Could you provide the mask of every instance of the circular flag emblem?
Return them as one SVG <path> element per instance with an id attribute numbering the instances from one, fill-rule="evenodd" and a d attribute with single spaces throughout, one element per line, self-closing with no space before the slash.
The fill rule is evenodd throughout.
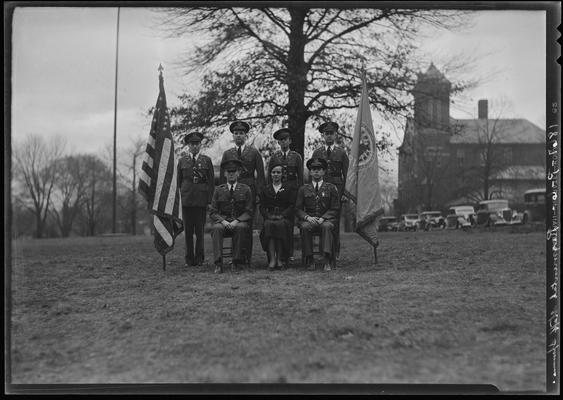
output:
<path id="1" fill-rule="evenodd" d="M 373 140 L 368 128 L 363 122 L 361 126 L 358 160 L 358 164 L 360 167 L 369 163 L 372 159 L 375 153 L 375 148 Z"/>

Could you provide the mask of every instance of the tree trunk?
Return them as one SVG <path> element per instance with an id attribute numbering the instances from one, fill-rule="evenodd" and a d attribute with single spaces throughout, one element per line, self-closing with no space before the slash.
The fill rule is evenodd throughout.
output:
<path id="1" fill-rule="evenodd" d="M 292 131 L 291 144 L 291 149 L 297 152 L 304 158 L 305 136 L 305 125 L 309 115 L 305 107 L 305 95 L 307 72 L 307 67 L 304 59 L 305 37 L 303 33 L 303 29 L 304 19 L 307 13 L 307 9 L 299 8 L 289 8 L 291 19 L 287 70 L 288 100 L 287 108 L 289 129 Z"/>
<path id="2" fill-rule="evenodd" d="M 35 215 L 36 223 L 36 227 L 35 236 L 38 240 L 39 239 L 43 237 L 43 224 L 41 216 L 41 211 L 37 211 Z"/>
<path id="3" fill-rule="evenodd" d="M 133 159 L 133 173 L 132 192 L 131 217 L 132 231 L 132 235 L 136 235 L 136 160 L 137 154 L 134 154 Z"/>

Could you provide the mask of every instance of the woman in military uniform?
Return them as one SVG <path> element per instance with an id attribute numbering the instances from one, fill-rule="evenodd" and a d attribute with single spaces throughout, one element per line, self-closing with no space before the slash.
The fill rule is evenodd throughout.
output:
<path id="1" fill-rule="evenodd" d="M 269 165 L 270 170 L 269 175 L 269 184 L 263 188 L 260 194 L 260 211 L 264 220 L 263 229 L 261 230 L 260 237 L 262 248 L 267 252 L 269 262 L 268 269 L 283 268 L 287 261 L 289 253 L 289 244 L 292 239 L 292 226 L 291 221 L 295 199 L 295 190 L 286 184 L 282 183 L 283 167 L 281 163 L 273 163 Z"/>

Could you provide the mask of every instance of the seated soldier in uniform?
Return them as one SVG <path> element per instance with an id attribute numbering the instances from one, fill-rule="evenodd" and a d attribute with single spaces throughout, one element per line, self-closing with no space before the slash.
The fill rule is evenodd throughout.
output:
<path id="1" fill-rule="evenodd" d="M 280 162 L 274 162 L 269 164 L 269 182 L 262 190 L 260 194 L 260 211 L 264 219 L 263 228 L 260 235 L 262 247 L 268 254 L 269 265 L 268 270 L 283 269 L 289 258 L 290 241 L 292 240 L 292 226 L 291 222 L 295 200 L 295 191 L 291 187 L 282 182 L 283 166 Z"/>
<path id="2" fill-rule="evenodd" d="M 335 224 L 340 204 L 338 191 L 335 185 L 324 181 L 323 178 L 327 168 L 327 161 L 321 158 L 312 158 L 306 163 L 313 181 L 301 187 L 297 193 L 296 208 L 296 213 L 301 231 L 302 249 L 302 255 L 308 270 L 315 270 L 312 258 L 313 254 L 313 245 L 312 234 L 320 231 L 320 247 L 324 263 L 324 271 L 330 271 L 334 261 L 334 249 L 337 233 Z"/>
<path id="3" fill-rule="evenodd" d="M 221 168 L 226 171 L 227 183 L 216 187 L 209 209 L 210 218 L 213 222 L 211 233 L 212 238 L 215 268 L 214 273 L 223 273 L 223 262 L 222 258 L 223 238 L 227 230 L 232 234 L 232 247 L 233 271 L 238 271 L 246 258 L 250 258 L 251 250 L 250 246 L 251 228 L 250 222 L 253 216 L 253 204 L 252 193 L 249 186 L 237 181 L 242 167 L 242 162 L 237 159 L 227 159 L 221 163 Z"/>

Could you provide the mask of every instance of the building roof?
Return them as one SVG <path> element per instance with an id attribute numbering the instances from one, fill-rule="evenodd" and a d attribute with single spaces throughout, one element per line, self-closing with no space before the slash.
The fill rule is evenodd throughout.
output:
<path id="1" fill-rule="evenodd" d="M 506 168 L 496 174 L 493 179 L 498 180 L 546 180 L 546 172 L 544 166 L 532 166 L 528 165 L 524 166 L 515 165 Z"/>
<path id="2" fill-rule="evenodd" d="M 478 144 L 480 137 L 482 141 L 486 136 L 486 123 L 488 123 L 489 134 L 494 136 L 493 143 L 514 144 L 545 144 L 546 140 L 545 131 L 529 121 L 525 119 L 490 119 L 486 120 L 482 119 L 456 119 L 450 118 L 450 125 L 454 133 L 451 136 L 450 143 L 455 144 Z"/>
<path id="3" fill-rule="evenodd" d="M 445 75 L 438 70 L 432 61 L 426 72 L 422 73 L 419 73 L 418 76 L 419 81 L 424 80 L 429 80 L 440 81 L 449 82 Z"/>

